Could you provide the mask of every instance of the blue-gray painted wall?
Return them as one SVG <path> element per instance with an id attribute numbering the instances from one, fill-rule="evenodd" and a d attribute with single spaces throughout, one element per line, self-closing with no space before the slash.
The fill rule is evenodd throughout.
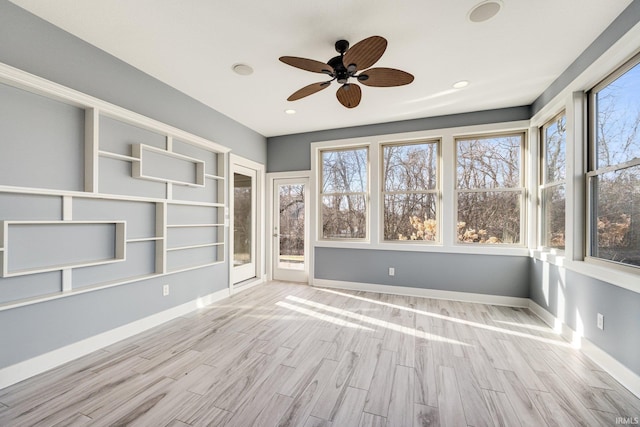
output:
<path id="1" fill-rule="evenodd" d="M 276 172 L 310 170 L 310 163 L 311 143 L 317 142 L 371 136 L 449 128 L 454 127 L 523 120 L 527 120 L 531 118 L 530 107 L 526 106 L 457 114 L 362 126 L 272 137 L 267 139 L 267 172 Z"/>
<path id="2" fill-rule="evenodd" d="M 559 267 L 536 259 L 532 259 L 530 298 L 554 316 L 564 312 L 565 322 L 572 330 L 577 330 L 578 320 L 583 325 L 585 337 L 640 376 L 640 294 L 569 270 L 564 270 L 564 275 Z M 597 313 L 604 314 L 604 330 L 597 328 Z M 564 308 L 558 305 L 564 300 Z"/>
<path id="3" fill-rule="evenodd" d="M 419 252 L 380 250 L 370 250 L 315 247 L 314 277 L 318 279 L 429 289 L 527 298 L 529 294 L 530 258 L 525 256 L 501 256 L 470 254 L 449 254 L 433 252 Z M 395 276 L 388 276 L 388 267 L 395 267 Z"/>
<path id="4" fill-rule="evenodd" d="M 0 0 L 0 62 L 90 95 L 213 141 L 232 149 L 234 153 L 260 163 L 266 164 L 266 140 L 263 136 L 196 100 L 49 23 L 6 0 Z"/>

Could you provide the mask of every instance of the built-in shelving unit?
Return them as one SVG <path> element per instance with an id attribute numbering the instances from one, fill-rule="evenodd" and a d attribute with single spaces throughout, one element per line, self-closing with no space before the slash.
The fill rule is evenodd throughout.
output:
<path id="1" fill-rule="evenodd" d="M 6 102 L 12 117 L 0 118 L 0 125 L 15 140 L 0 163 L 0 310 L 26 305 L 76 294 L 214 266 L 225 262 L 227 189 L 228 149 L 211 141 L 97 99 L 0 64 L 0 108 Z M 22 173 L 14 158 L 20 160 L 23 152 L 35 153 L 28 168 L 38 171 L 30 175 Z M 31 123 L 46 123 L 49 129 L 40 129 Z"/>

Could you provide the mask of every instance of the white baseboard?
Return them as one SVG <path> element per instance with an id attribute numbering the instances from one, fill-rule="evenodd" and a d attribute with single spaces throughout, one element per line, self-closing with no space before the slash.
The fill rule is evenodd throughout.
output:
<path id="1" fill-rule="evenodd" d="M 606 352 L 585 337 L 581 336 L 559 319 L 532 300 L 530 300 L 529 309 L 557 332 L 571 342 L 593 361 L 602 368 L 620 383 L 635 395 L 640 398 L 640 376 L 622 364 Z"/>
<path id="2" fill-rule="evenodd" d="M 232 296 L 238 293 L 262 284 L 267 283 L 266 276 L 261 277 L 263 278 L 257 277 L 244 282 L 240 282 L 240 284 L 236 284 L 232 286 L 230 292 Z"/>
<path id="3" fill-rule="evenodd" d="M 363 291 L 411 296 L 467 302 L 516 307 L 529 307 L 529 298 L 501 296 L 482 294 L 439 290 L 409 287 L 373 284 L 330 280 L 314 278 L 311 286 Z"/>
<path id="4" fill-rule="evenodd" d="M 159 325 L 225 298 L 231 294 L 227 288 L 196 299 L 180 305 L 108 331 L 46 353 L 4 368 L 0 369 L 0 389 L 4 388 L 78 358 Z"/>

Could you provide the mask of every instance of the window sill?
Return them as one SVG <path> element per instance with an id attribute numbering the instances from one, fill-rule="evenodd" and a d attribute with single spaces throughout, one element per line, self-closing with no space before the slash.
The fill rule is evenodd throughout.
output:
<path id="1" fill-rule="evenodd" d="M 436 243 L 421 243 L 413 242 L 409 243 L 395 242 L 375 243 L 363 242 L 317 241 L 312 243 L 312 247 L 352 249 L 402 251 L 413 252 L 463 254 L 478 254 L 508 256 L 530 256 L 528 248 L 517 246 L 509 246 L 499 247 L 487 245 L 480 245 L 476 246 L 466 245 L 444 245 Z"/>

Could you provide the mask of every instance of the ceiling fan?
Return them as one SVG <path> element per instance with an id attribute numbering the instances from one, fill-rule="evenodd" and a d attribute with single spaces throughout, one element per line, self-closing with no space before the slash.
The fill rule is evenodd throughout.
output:
<path id="1" fill-rule="evenodd" d="M 331 80 L 311 84 L 300 89 L 287 98 L 288 101 L 295 101 L 320 91 L 330 86 L 331 82 L 335 80 L 342 85 L 336 92 L 337 99 L 345 108 L 353 108 L 359 105 L 361 98 L 361 88 L 355 83 L 350 83 L 348 79 L 352 78 L 367 86 L 378 87 L 390 87 L 406 85 L 414 81 L 414 76 L 406 72 L 397 69 L 380 67 L 376 68 L 369 68 L 381 58 L 387 46 L 387 40 L 380 36 L 371 36 L 357 43 L 349 49 L 349 42 L 345 40 L 340 40 L 335 43 L 335 48 L 339 55 L 332 58 L 326 63 L 304 58 L 288 56 L 283 56 L 278 59 L 284 63 L 305 70 L 328 75 Z"/>

